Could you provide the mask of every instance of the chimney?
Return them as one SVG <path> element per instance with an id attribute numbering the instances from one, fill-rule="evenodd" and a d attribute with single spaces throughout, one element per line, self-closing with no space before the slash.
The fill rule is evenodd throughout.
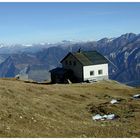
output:
<path id="1" fill-rule="evenodd" d="M 78 50 L 79 54 L 81 52 L 81 48 L 79 48 Z"/>

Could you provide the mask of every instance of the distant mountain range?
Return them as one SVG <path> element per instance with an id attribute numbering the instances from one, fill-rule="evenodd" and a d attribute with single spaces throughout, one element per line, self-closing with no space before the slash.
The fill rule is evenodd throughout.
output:
<path id="1" fill-rule="evenodd" d="M 138 34 L 128 33 L 116 38 L 104 38 L 98 41 L 81 42 L 77 42 L 67 41 L 65 40 L 59 43 L 54 44 L 50 44 L 46 43 L 30 45 L 26 46 L 22 45 L 16 45 L 11 47 L 7 47 L 3 45 L 0 48 L 0 77 L 13 77 L 22 72 L 26 69 L 29 71 L 25 71 L 24 74 L 27 74 L 29 79 L 32 79 L 37 81 L 48 80 L 50 79 L 49 73 L 48 71 L 58 66 L 61 66 L 60 61 L 67 53 L 72 51 L 72 52 L 76 51 L 80 48 L 84 51 L 96 50 L 105 56 L 109 61 L 109 74 L 110 78 L 116 80 L 120 82 L 125 83 L 132 85 L 140 85 L 140 35 Z"/>

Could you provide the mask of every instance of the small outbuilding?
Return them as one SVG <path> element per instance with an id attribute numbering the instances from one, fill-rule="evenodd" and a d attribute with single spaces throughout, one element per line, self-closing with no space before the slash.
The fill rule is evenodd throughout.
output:
<path id="1" fill-rule="evenodd" d="M 59 68 L 57 68 L 50 70 L 51 76 L 51 82 L 54 83 L 69 83 L 70 81 L 75 82 L 72 80 L 75 80 L 75 78 L 72 70 L 61 68 L 57 67 Z"/>

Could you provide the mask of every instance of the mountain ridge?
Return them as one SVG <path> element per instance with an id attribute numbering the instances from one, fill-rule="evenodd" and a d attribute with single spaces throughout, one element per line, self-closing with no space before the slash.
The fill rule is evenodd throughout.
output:
<path id="1" fill-rule="evenodd" d="M 16 54 L 14 53 L 8 55 L 14 59 L 12 59 L 15 69 L 15 73 L 10 75 L 14 75 L 19 74 L 19 73 L 24 67 L 25 66 L 29 65 L 31 66 L 38 67 L 42 65 L 44 70 L 48 71 L 56 67 L 61 66 L 60 61 L 68 52 L 74 52 L 81 48 L 81 50 L 85 51 L 89 51 L 96 50 L 102 54 L 109 59 L 112 63 L 113 64 L 109 64 L 109 69 L 110 79 L 116 80 L 120 82 L 127 83 L 133 81 L 139 81 L 140 79 L 140 71 L 139 73 L 140 65 L 140 34 L 128 33 L 127 33 L 118 37 L 112 38 L 104 38 L 97 41 L 83 42 L 79 42 L 72 43 L 65 41 L 63 43 L 55 44 L 49 47 L 42 47 L 40 48 L 36 51 L 24 51 Z M 7 59 L 5 59 L 0 65 L 0 76 L 2 75 L 6 77 L 8 77 L 7 76 L 5 72 L 7 68 L 8 70 L 7 63 L 6 64 Z M 1 51 L 0 49 L 0 53 L 1 55 Z"/>

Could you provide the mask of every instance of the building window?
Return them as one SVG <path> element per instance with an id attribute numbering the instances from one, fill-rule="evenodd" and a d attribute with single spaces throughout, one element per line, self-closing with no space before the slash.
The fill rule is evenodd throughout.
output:
<path id="1" fill-rule="evenodd" d="M 65 65 L 69 64 L 68 63 L 67 59 L 65 62 Z"/>
<path id="2" fill-rule="evenodd" d="M 76 61 L 73 61 L 73 65 L 76 66 Z"/>
<path id="3" fill-rule="evenodd" d="M 98 75 L 99 75 L 103 74 L 103 70 L 98 70 Z"/>
<path id="4" fill-rule="evenodd" d="M 94 71 L 90 71 L 90 76 L 93 76 L 94 75 Z"/>
<path id="5" fill-rule="evenodd" d="M 69 65 L 72 65 L 72 63 L 73 62 L 69 61 Z"/>

